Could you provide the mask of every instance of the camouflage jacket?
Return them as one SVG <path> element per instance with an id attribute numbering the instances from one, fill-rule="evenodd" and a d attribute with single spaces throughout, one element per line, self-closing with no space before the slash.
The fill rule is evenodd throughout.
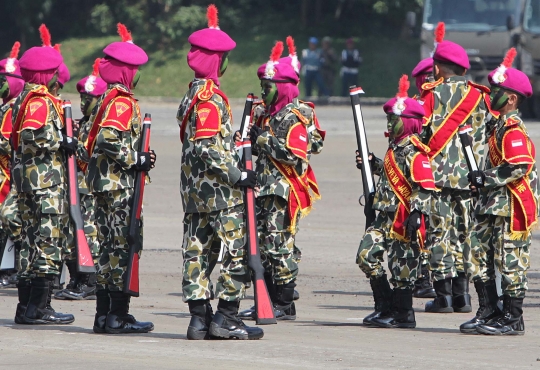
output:
<path id="1" fill-rule="evenodd" d="M 316 118 L 314 109 L 311 103 L 304 102 L 300 100 L 295 100 L 293 103 L 297 105 L 300 112 L 309 122 L 307 126 L 307 130 L 309 134 L 310 146 L 308 153 L 308 161 L 311 157 L 311 154 L 318 154 L 322 152 L 324 141 L 324 137 L 317 128 L 315 124 L 315 120 Z M 267 114 L 266 107 L 262 101 L 255 101 L 252 112 L 252 122 L 262 128 L 267 130 L 268 124 L 270 118 Z M 258 153 L 254 152 L 255 156 Z"/>
<path id="2" fill-rule="evenodd" d="M 188 91 L 181 101 L 177 115 L 178 124 L 182 127 L 185 118 L 186 124 L 182 139 L 181 181 L 180 186 L 183 208 L 185 213 L 205 213 L 230 208 L 243 203 L 243 192 L 241 188 L 234 185 L 241 179 L 241 172 L 239 160 L 234 141 L 232 127 L 232 116 L 228 102 L 219 93 L 210 93 L 204 101 L 200 101 L 190 110 L 191 104 L 198 94 L 207 91 L 205 87 L 211 80 L 194 79 L 191 83 Z M 198 127 L 202 132 L 205 127 L 212 129 L 209 134 L 198 137 Z"/>
<path id="3" fill-rule="evenodd" d="M 395 158 L 398 165 L 404 175 L 411 185 L 412 191 L 410 198 L 410 210 L 416 209 L 427 215 L 429 214 L 431 197 L 431 191 L 425 189 L 413 181 L 411 175 L 411 168 L 413 157 L 419 150 L 411 142 L 410 137 L 407 137 L 397 144 L 391 144 L 390 148 L 394 151 Z M 391 212 L 395 212 L 399 206 L 399 201 L 396 195 L 393 191 L 383 166 L 383 160 L 379 158 L 375 158 L 373 165 L 373 171 L 379 178 L 376 189 L 373 208 L 380 211 Z"/>
<path id="4" fill-rule="evenodd" d="M 133 188 L 136 172 L 134 166 L 137 161 L 137 153 L 140 146 L 140 138 L 142 126 L 139 106 L 137 101 L 125 86 L 118 84 L 113 84 L 99 99 L 88 122 L 88 127 L 81 129 L 80 138 L 86 148 L 93 148 L 89 160 L 86 178 L 90 193 L 96 193 L 129 188 Z M 121 94 L 110 100 L 104 110 L 99 110 L 109 94 L 114 93 L 114 89 L 119 90 Z M 97 133 L 94 138 L 94 143 L 90 142 L 93 138 L 90 134 L 95 129 Z M 99 123 L 99 127 L 93 126 Z"/>
<path id="5" fill-rule="evenodd" d="M 12 128 L 12 105 L 13 101 L 7 103 L 0 106 L 0 175 L 0 184 L 4 184 L 4 182 L 8 177 L 10 172 L 11 166 L 11 150 L 10 139 Z"/>
<path id="6" fill-rule="evenodd" d="M 65 183 L 66 179 L 65 156 L 60 147 L 63 137 L 62 133 L 63 125 L 61 107 L 57 104 L 57 100 L 49 94 L 45 86 L 30 84 L 26 84 L 23 91 L 14 104 L 13 113 L 13 126 L 20 119 L 20 127 L 16 135 L 16 126 L 11 137 L 12 145 L 15 149 L 13 161 L 12 178 L 17 192 L 29 192 Z M 31 91 L 41 92 L 42 95 L 33 97 L 27 103 L 24 111 L 20 111 L 21 105 Z"/>
<path id="7" fill-rule="evenodd" d="M 457 131 L 449 140 L 438 155 L 434 157 L 432 163 L 434 170 L 434 176 L 437 187 L 464 190 L 469 190 L 469 183 L 467 177 L 469 171 Z M 450 112 L 456 107 L 470 87 L 467 82 L 465 77 L 454 76 L 441 83 L 437 82 L 432 84 L 432 89 L 425 92 L 425 94 L 433 94 L 432 113 L 424 127 L 423 138 L 425 144 L 429 145 L 429 141 L 433 135 L 441 126 Z M 486 138 L 485 129 L 489 111 L 485 101 L 488 97 L 482 92 L 483 98 L 464 123 L 459 126 L 471 125 L 472 131 L 473 149 L 479 168 L 483 166 Z"/>
<path id="8" fill-rule="evenodd" d="M 527 175 L 528 165 L 523 163 L 517 164 L 511 164 L 505 161 L 497 167 L 493 164 L 488 153 L 484 168 L 485 180 L 485 187 L 480 190 L 479 198 L 476 207 L 477 214 L 490 214 L 508 217 L 511 215 L 510 206 L 510 192 L 506 185 L 511 182 L 521 178 L 527 176 L 534 195 L 538 202 L 540 194 L 540 185 L 538 179 L 538 174 L 534 163 L 529 175 Z M 488 134 L 490 138 L 495 134 L 496 144 L 500 151 L 502 151 L 503 143 L 503 139 L 509 130 L 517 128 L 520 130 L 525 141 L 531 141 L 522 120 L 519 116 L 517 111 L 513 111 L 498 119 L 495 125 Z M 526 143 L 517 143 L 515 144 L 526 145 Z"/>
<path id="9" fill-rule="evenodd" d="M 266 115 L 260 119 L 261 125 L 264 129 L 264 133 L 258 137 L 254 150 L 257 154 L 257 157 L 255 169 L 257 173 L 260 190 L 259 196 L 272 195 L 276 195 L 288 200 L 290 189 L 290 185 L 272 161 L 275 160 L 281 163 L 294 167 L 298 175 L 304 174 L 308 167 L 311 150 L 316 149 L 314 154 L 321 153 L 323 142 L 322 138 L 316 129 L 310 131 L 310 127 L 315 124 L 313 122 L 314 113 L 312 108 L 295 99 L 292 103 L 288 104 L 272 117 Z M 308 134 L 307 140 L 308 146 L 307 159 L 303 160 L 292 152 L 287 143 L 292 126 L 300 122 L 305 124 Z"/>

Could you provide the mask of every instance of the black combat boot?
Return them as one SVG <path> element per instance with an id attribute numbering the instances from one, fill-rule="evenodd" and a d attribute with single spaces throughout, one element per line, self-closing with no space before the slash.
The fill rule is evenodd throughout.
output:
<path id="1" fill-rule="evenodd" d="M 69 272 L 70 277 L 70 281 L 68 283 L 65 288 L 59 290 L 54 293 L 54 299 L 64 300 L 68 298 L 65 297 L 65 292 L 69 290 L 75 289 L 78 284 L 79 280 L 79 274 L 77 268 L 77 260 L 71 261 L 66 261 L 66 265 Z M 58 279 L 58 284 L 60 284 L 59 281 Z"/>
<path id="2" fill-rule="evenodd" d="M 54 282 L 55 281 L 51 280 L 49 282 L 49 291 L 48 291 L 46 307 L 45 309 L 51 313 L 53 313 L 55 317 L 62 321 L 66 321 L 66 323 L 70 323 L 74 321 L 74 316 L 71 314 L 64 314 L 60 312 L 56 312 L 54 308 L 51 305 L 52 297 Z"/>
<path id="3" fill-rule="evenodd" d="M 26 279 L 20 279 L 17 283 L 18 295 L 19 303 L 17 304 L 16 313 L 14 320 L 15 324 L 27 324 L 23 319 L 31 293 L 31 287 L 30 280 Z"/>
<path id="4" fill-rule="evenodd" d="M 109 334 L 138 333 L 146 333 L 155 329 L 152 322 L 138 322 L 133 316 L 129 314 L 129 305 L 131 296 L 120 291 L 113 292 L 109 292 L 111 302 L 110 309 L 106 319 L 105 331 Z"/>
<path id="5" fill-rule="evenodd" d="M 438 313 L 453 313 L 454 311 L 453 307 L 452 292 L 452 279 L 445 279 L 443 280 L 435 281 L 433 285 L 436 292 L 437 296 L 434 300 L 426 303 L 425 306 L 425 312 Z"/>
<path id="6" fill-rule="evenodd" d="M 499 299 L 495 282 L 495 280 L 491 280 L 485 283 L 480 280 L 474 282 L 474 285 L 479 298 L 479 307 L 475 317 L 468 321 L 460 325 L 460 332 L 468 334 L 477 334 L 476 326 L 487 323 L 492 319 L 502 314 L 497 305 Z"/>
<path id="7" fill-rule="evenodd" d="M 469 294 L 469 282 L 467 277 L 464 272 L 460 272 L 457 277 L 452 279 L 452 286 L 453 306 L 454 312 L 465 313 L 472 312 L 471 297 Z"/>
<path id="8" fill-rule="evenodd" d="M 415 285 L 413 291 L 413 296 L 416 298 L 436 298 L 436 294 L 435 290 L 432 285 L 429 270 L 427 265 L 423 265 L 421 268 L 421 277 L 415 281 Z"/>
<path id="9" fill-rule="evenodd" d="M 277 301 L 277 287 L 275 283 L 271 274 L 265 272 L 264 277 L 265 283 L 267 287 L 271 301 L 274 305 Z M 242 311 L 238 313 L 237 317 L 243 320 L 256 320 L 256 313 L 255 306 L 251 306 L 250 308 Z"/>
<path id="10" fill-rule="evenodd" d="M 274 305 L 274 313 L 277 320 L 296 320 L 296 312 L 294 300 L 294 289 L 297 284 L 293 281 L 286 284 L 277 286 L 277 301 Z"/>
<path id="11" fill-rule="evenodd" d="M 85 274 L 79 274 L 79 280 L 77 284 L 72 288 L 68 287 L 62 291 L 65 299 L 70 300 L 96 300 L 96 273 L 89 274 L 83 273 Z"/>
<path id="12" fill-rule="evenodd" d="M 393 292 L 388 282 L 386 273 L 377 278 L 371 278 L 370 281 L 371 288 L 373 292 L 373 296 L 375 304 L 374 307 L 374 311 L 363 319 L 363 324 L 367 326 L 373 325 L 372 322 L 373 319 L 378 317 L 383 312 L 389 311 L 391 307 L 392 301 Z"/>
<path id="13" fill-rule="evenodd" d="M 495 335 L 525 335 L 525 329 L 523 317 L 523 298 L 517 298 L 504 295 L 503 298 L 503 311 L 501 316 L 485 324 L 478 325 L 476 329 L 480 334 Z"/>
<path id="14" fill-rule="evenodd" d="M 70 324 L 74 322 L 74 316 L 70 314 L 66 314 L 56 313 L 51 307 L 47 308 L 50 297 L 52 280 L 45 278 L 36 278 L 31 280 L 31 288 L 30 295 L 26 311 L 22 319 L 25 324 L 37 325 L 44 324 Z"/>
<path id="15" fill-rule="evenodd" d="M 233 338 L 245 340 L 261 339 L 264 335 L 263 330 L 257 327 L 249 327 L 244 324 L 242 320 L 237 317 L 239 301 L 227 301 L 220 299 L 218 305 L 217 311 L 210 325 L 209 332 L 212 337 L 226 339 Z"/>
<path id="16" fill-rule="evenodd" d="M 187 340 L 196 340 L 209 339 L 208 330 L 210 324 L 212 320 L 208 318 L 213 317 L 206 312 L 209 307 L 211 312 L 211 307 L 208 300 L 193 300 L 188 302 L 191 318 L 188 328 L 187 333 Z"/>
<path id="17" fill-rule="evenodd" d="M 102 334 L 106 332 L 105 328 L 107 315 L 110 309 L 111 301 L 109 295 L 109 289 L 101 289 L 96 291 L 96 311 L 94 323 L 93 328 L 94 333 Z"/>
<path id="18" fill-rule="evenodd" d="M 299 300 L 300 296 L 298 291 L 296 290 L 294 290 L 293 300 Z"/>
<path id="19" fill-rule="evenodd" d="M 384 328 L 415 328 L 416 324 L 414 311 L 412 307 L 413 297 L 412 289 L 393 289 L 393 300 L 392 309 L 386 312 L 382 312 L 379 316 L 371 320 L 372 325 Z"/>

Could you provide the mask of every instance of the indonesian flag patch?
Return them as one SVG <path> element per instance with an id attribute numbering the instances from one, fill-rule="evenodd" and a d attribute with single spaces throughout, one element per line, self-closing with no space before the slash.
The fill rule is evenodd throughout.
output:
<path id="1" fill-rule="evenodd" d="M 519 147 L 523 145 L 523 141 L 520 139 L 516 140 L 512 140 L 511 144 L 513 148 L 514 147 Z"/>

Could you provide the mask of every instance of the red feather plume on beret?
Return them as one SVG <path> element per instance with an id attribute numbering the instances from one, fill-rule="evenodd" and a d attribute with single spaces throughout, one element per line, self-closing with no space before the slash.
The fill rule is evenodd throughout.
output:
<path id="1" fill-rule="evenodd" d="M 16 41 L 13 46 L 11 51 L 10 54 L 9 58 L 15 59 L 16 57 L 17 59 L 20 50 L 20 46 L 21 46 L 20 42 Z"/>
<path id="2" fill-rule="evenodd" d="M 294 40 L 291 35 L 286 38 L 286 42 L 288 47 L 289 55 L 295 55 L 296 53 L 296 49 L 295 45 Z"/>
<path id="3" fill-rule="evenodd" d="M 283 52 L 284 48 L 283 42 L 278 40 L 272 49 L 270 57 L 270 60 L 275 63 L 278 62 Z"/>
<path id="4" fill-rule="evenodd" d="M 517 52 L 515 48 L 513 46 L 512 48 L 508 50 L 506 54 L 502 64 L 507 68 L 511 68 L 514 60 L 517 54 Z"/>
<path id="5" fill-rule="evenodd" d="M 408 96 L 408 91 L 410 87 L 410 83 L 408 79 L 408 75 L 404 74 L 400 79 L 399 82 L 399 86 L 398 93 L 395 97 L 402 98 L 407 98 Z"/>
<path id="6" fill-rule="evenodd" d="M 125 25 L 121 23 L 118 23 L 117 26 L 117 31 L 119 35 L 120 35 L 123 42 L 132 42 L 132 36 L 131 34 Z"/>
<path id="7" fill-rule="evenodd" d="M 439 22 L 435 30 L 435 42 L 438 43 L 442 42 L 444 40 L 445 32 L 445 23 L 443 22 Z"/>
<path id="8" fill-rule="evenodd" d="M 51 41 L 51 35 L 48 29 L 45 24 L 41 24 L 40 28 L 39 26 L 40 37 L 42 41 L 43 45 L 43 46 L 47 46 L 51 47 L 52 46 Z"/>
<path id="9" fill-rule="evenodd" d="M 218 11 L 217 7 L 213 4 L 210 4 L 207 9 L 207 13 L 208 27 L 210 28 L 219 29 L 218 22 Z"/>
<path id="10" fill-rule="evenodd" d="M 99 66 L 101 59 L 102 58 L 96 58 L 95 63 L 94 61 L 93 67 L 92 76 L 96 76 L 97 77 L 99 73 Z"/>
<path id="11" fill-rule="evenodd" d="M 52 47 L 58 52 L 61 53 L 61 44 L 56 44 Z"/>

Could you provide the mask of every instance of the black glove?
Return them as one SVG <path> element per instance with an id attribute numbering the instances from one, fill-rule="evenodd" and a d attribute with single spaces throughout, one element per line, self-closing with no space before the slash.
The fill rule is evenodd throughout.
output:
<path id="1" fill-rule="evenodd" d="M 485 175 L 483 171 L 478 170 L 476 171 L 470 171 L 467 177 L 471 184 L 477 188 L 483 188 L 485 185 Z"/>
<path id="2" fill-rule="evenodd" d="M 67 136 L 63 136 L 62 142 L 60 143 L 60 147 L 63 149 L 66 154 L 71 155 L 75 154 L 77 150 L 78 142 L 79 141 L 75 138 L 68 138 Z"/>
<path id="3" fill-rule="evenodd" d="M 369 163 L 372 170 L 377 160 L 377 158 L 373 152 L 371 152 L 370 151 L 369 156 L 371 156 L 371 159 L 369 159 Z M 361 164 L 357 161 L 362 158 L 361 157 L 357 150 L 356 152 L 356 166 L 358 169 L 362 169 Z"/>
<path id="4" fill-rule="evenodd" d="M 409 217 L 405 220 L 404 225 L 406 231 L 406 235 L 411 239 L 411 242 L 416 242 L 417 240 L 417 232 L 420 228 L 422 219 L 422 213 L 419 211 L 415 209 L 410 213 Z"/>
<path id="5" fill-rule="evenodd" d="M 246 172 L 242 172 L 242 175 L 240 179 L 236 184 L 237 186 L 244 187 L 254 188 L 256 186 L 257 180 L 257 175 L 255 171 L 249 170 L 244 171 Z"/>
<path id="6" fill-rule="evenodd" d="M 156 156 L 154 151 L 152 150 L 149 152 L 137 152 L 137 162 L 134 167 L 138 171 L 148 171 L 153 168 L 155 167 Z"/>
<path id="7" fill-rule="evenodd" d="M 251 129 L 250 130 L 250 138 L 253 146 L 257 141 L 257 138 L 262 134 L 265 132 L 262 129 L 256 125 L 252 125 Z"/>

